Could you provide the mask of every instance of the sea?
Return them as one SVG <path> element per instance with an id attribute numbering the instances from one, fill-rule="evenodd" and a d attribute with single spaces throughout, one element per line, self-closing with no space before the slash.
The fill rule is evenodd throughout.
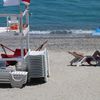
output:
<path id="1" fill-rule="evenodd" d="M 67 34 L 87 34 L 91 34 L 96 28 L 100 27 L 100 0 L 31 0 L 30 9 L 30 34 L 62 34 L 60 35 Z M 0 13 L 18 13 L 19 11 L 19 6 L 5 7 L 3 5 L 3 0 L 0 0 Z M 0 18 L 0 26 L 2 26 L 6 24 L 6 19 L 4 18 Z M 21 6 L 20 10 L 23 9 L 24 6 L 21 2 Z"/>

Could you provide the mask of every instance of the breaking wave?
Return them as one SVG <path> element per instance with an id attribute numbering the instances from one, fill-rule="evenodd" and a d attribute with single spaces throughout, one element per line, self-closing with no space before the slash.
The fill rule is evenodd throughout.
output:
<path id="1" fill-rule="evenodd" d="M 88 30 L 76 29 L 72 29 L 70 30 L 52 30 L 38 31 L 39 30 L 35 31 L 30 31 L 29 34 L 32 35 L 56 35 L 54 34 L 59 35 L 57 34 L 62 35 L 74 36 L 78 36 L 76 35 L 81 36 L 91 35 L 95 30 Z"/>

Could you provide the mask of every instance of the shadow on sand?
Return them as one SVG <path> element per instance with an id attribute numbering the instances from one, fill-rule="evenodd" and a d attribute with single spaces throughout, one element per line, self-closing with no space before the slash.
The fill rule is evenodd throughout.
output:
<path id="1" fill-rule="evenodd" d="M 1 83 L 0 85 L 0 89 L 3 89 L 12 88 L 10 84 L 5 84 Z"/>
<path id="2" fill-rule="evenodd" d="M 100 65 L 94 65 L 96 64 L 92 65 L 83 64 L 78 67 L 80 67 L 84 66 L 85 67 L 100 67 Z M 67 65 L 69 67 L 77 67 L 77 65 L 69 65 L 71 64 Z"/>
<path id="3" fill-rule="evenodd" d="M 31 82 L 27 82 L 25 85 L 24 84 L 22 88 L 24 88 L 26 86 L 31 86 L 40 85 L 45 83 L 42 78 L 34 78 L 29 81 Z M 7 89 L 10 88 L 8 89 L 12 88 L 10 84 L 5 84 L 1 83 L 0 85 L 0 89 Z"/>
<path id="4" fill-rule="evenodd" d="M 31 81 L 26 84 L 27 86 L 31 86 L 43 84 L 45 83 L 43 78 L 33 78 L 30 80 Z"/>

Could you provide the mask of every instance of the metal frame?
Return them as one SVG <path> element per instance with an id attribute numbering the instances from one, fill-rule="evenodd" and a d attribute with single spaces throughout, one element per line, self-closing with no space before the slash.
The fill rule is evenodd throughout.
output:
<path id="1" fill-rule="evenodd" d="M 25 11 L 22 13 L 21 14 L 0 14 L 0 17 L 10 17 L 10 16 L 15 16 L 15 17 L 18 17 L 19 20 L 19 34 L 20 34 L 19 39 L 20 39 L 20 47 L 21 47 L 21 58 L 1 58 L 0 61 L 13 61 L 13 60 L 16 60 L 16 61 L 24 61 L 24 52 L 23 52 L 24 47 L 23 47 L 23 41 L 25 40 L 23 39 L 25 37 L 26 38 L 26 46 L 29 51 L 29 35 L 27 30 L 27 34 L 24 35 L 24 33 L 23 33 L 23 17 L 26 16 L 26 23 L 28 25 L 28 28 L 29 28 L 29 10 L 28 10 L 28 7 L 26 7 Z M 8 26 L 7 26 L 8 27 Z M 28 29 L 29 30 L 29 29 Z M 7 33 L 7 32 L 6 32 Z"/>

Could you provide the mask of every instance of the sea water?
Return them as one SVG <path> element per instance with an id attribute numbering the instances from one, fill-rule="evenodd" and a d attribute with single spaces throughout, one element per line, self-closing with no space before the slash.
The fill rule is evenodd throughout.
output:
<path id="1" fill-rule="evenodd" d="M 31 16 L 30 17 L 30 30 L 31 28 L 30 34 L 48 34 L 52 33 L 52 34 L 56 33 L 63 34 L 70 34 L 74 32 L 75 33 L 90 33 L 98 27 L 100 26 L 100 0 L 31 0 L 30 8 L 30 12 Z M 18 6 L 12 7 L 3 7 L 3 0 L 0 0 L 0 13 L 17 13 L 19 9 L 19 7 Z M 3 19 L 5 18 L 0 18 L 0 26 L 5 24 L 7 22 Z M 22 6 L 23 8 L 23 4 L 21 4 Z"/>

